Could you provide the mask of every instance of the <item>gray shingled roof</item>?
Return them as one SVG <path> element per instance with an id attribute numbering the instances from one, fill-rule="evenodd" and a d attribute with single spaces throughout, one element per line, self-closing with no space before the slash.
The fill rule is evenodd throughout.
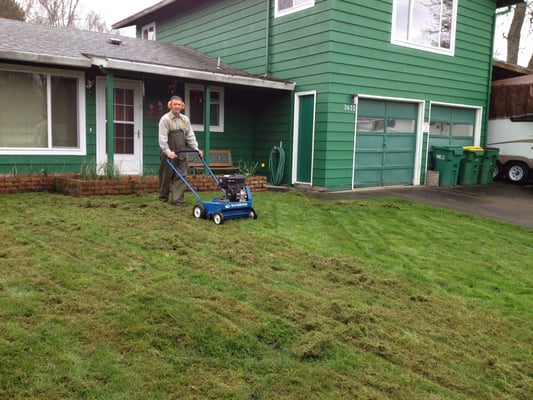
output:
<path id="1" fill-rule="evenodd" d="M 254 76 L 222 62 L 218 68 L 218 60 L 186 46 L 157 41 L 151 41 L 117 35 L 112 33 L 103 33 L 45 25 L 38 25 L 12 20 L 0 18 L 0 60 L 5 59 L 69 66 L 83 66 L 100 65 L 109 68 L 175 76 L 185 76 L 191 78 L 229 82 L 253 86 L 260 86 L 292 90 L 294 83 Z M 121 43 L 113 45 L 112 40 Z"/>

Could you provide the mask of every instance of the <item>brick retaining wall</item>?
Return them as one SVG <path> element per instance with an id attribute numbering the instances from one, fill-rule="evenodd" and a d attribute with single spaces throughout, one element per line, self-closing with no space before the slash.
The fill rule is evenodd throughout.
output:
<path id="1" fill-rule="evenodd" d="M 158 178 L 154 176 L 145 177 L 133 176 L 125 176 L 119 179 L 108 179 L 86 180 L 77 179 L 77 174 L 53 175 L 0 175 L 0 194 L 28 192 L 56 192 L 77 197 L 81 196 L 110 195 L 157 192 L 159 188 Z M 198 192 L 219 190 L 215 182 L 210 176 L 198 175 L 192 175 L 187 178 L 191 186 Z M 245 183 L 253 192 L 266 191 L 266 176 L 253 176 L 245 178 Z"/>

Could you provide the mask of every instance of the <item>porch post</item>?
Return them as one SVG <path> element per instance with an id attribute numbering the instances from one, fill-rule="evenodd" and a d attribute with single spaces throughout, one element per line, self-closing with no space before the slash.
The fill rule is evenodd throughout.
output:
<path id="1" fill-rule="evenodd" d="M 115 135 L 114 134 L 114 74 L 108 71 L 104 71 L 106 72 L 106 118 L 107 122 L 106 129 L 106 145 L 107 159 L 108 167 L 110 167 L 114 170 L 115 167 L 113 162 L 115 153 L 114 142 Z"/>
<path id="2" fill-rule="evenodd" d="M 211 104 L 210 97 L 210 88 L 207 84 L 205 87 L 204 96 L 205 101 L 204 102 L 204 122 L 205 144 L 205 150 L 204 159 L 209 166 L 210 160 L 210 140 L 211 142 L 210 133 L 210 119 L 211 121 L 210 113 L 211 107 L 210 109 Z"/>

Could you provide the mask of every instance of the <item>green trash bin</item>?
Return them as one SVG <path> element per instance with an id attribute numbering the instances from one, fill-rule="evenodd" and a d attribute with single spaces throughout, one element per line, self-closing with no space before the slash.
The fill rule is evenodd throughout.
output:
<path id="1" fill-rule="evenodd" d="M 460 164 L 458 182 L 460 184 L 476 184 L 478 181 L 479 167 L 480 167 L 484 151 L 482 147 L 474 146 L 464 146 L 463 148 L 464 150 L 463 157 Z"/>
<path id="2" fill-rule="evenodd" d="M 487 184 L 493 181 L 493 175 L 499 154 L 499 148 L 484 148 L 484 151 L 478 175 L 478 184 Z"/>
<path id="3" fill-rule="evenodd" d="M 452 186 L 457 184 L 460 164 L 463 154 L 463 148 L 459 146 L 432 146 L 433 151 L 434 167 L 435 170 L 439 171 L 439 185 L 446 186 Z"/>

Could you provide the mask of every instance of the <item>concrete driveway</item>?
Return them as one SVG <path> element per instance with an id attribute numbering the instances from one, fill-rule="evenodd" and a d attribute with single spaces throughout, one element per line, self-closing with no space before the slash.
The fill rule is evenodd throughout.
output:
<path id="1" fill-rule="evenodd" d="M 328 193 L 322 192 L 307 193 L 311 197 L 327 199 L 374 199 L 398 198 L 422 203 L 506 222 L 526 227 L 533 228 L 533 182 L 527 185 L 521 186 L 503 182 L 493 182 L 487 185 L 461 185 L 448 187 L 444 186 L 402 186 L 358 189 L 350 191 Z"/>

